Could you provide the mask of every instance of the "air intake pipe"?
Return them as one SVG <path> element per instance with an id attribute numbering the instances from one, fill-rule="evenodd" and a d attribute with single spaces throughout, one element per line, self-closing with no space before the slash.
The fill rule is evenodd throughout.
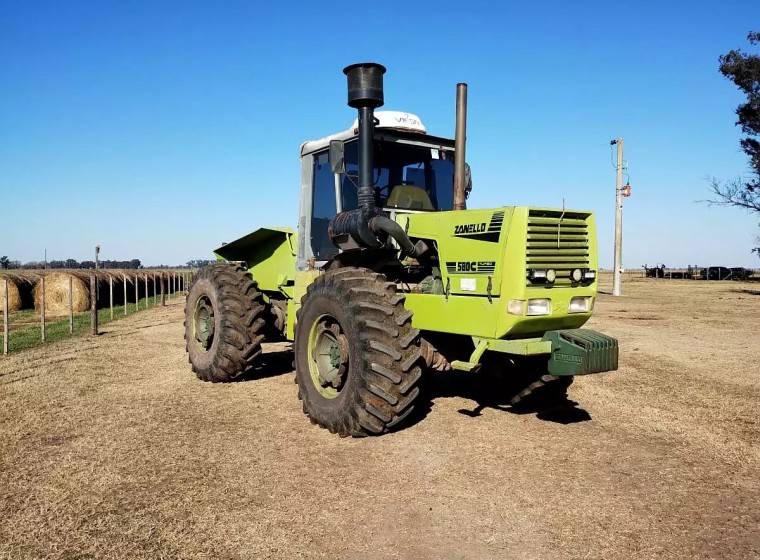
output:
<path id="1" fill-rule="evenodd" d="M 385 216 L 376 208 L 373 176 L 374 162 L 373 142 L 375 121 L 373 110 L 384 105 L 383 82 L 384 66 L 373 63 L 360 63 L 347 66 L 343 71 L 347 77 L 348 89 L 348 106 L 358 109 L 358 163 L 359 171 L 358 202 L 359 208 L 337 214 L 329 223 L 328 234 L 335 245 L 344 250 L 382 247 L 387 235 L 396 240 L 403 253 L 411 257 L 417 257 L 427 249 L 422 241 L 414 245 L 400 226 Z"/>

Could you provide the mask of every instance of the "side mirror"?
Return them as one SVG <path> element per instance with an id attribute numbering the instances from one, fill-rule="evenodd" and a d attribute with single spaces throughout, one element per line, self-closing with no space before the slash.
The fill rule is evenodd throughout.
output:
<path id="1" fill-rule="evenodd" d="M 465 163 L 465 199 L 469 198 L 469 196 L 472 190 L 472 182 L 471 169 L 469 164 Z"/>
<path id="2" fill-rule="evenodd" d="M 344 145 L 343 141 L 337 140 L 331 140 L 329 144 L 329 150 L 328 157 L 332 172 L 335 174 L 345 173 L 345 166 Z"/>

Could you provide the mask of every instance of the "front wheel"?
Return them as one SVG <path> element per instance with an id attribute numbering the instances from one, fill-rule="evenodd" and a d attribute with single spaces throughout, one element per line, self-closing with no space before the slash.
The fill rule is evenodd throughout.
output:
<path id="1" fill-rule="evenodd" d="M 411 326 L 412 312 L 404 308 L 404 296 L 396 293 L 395 286 L 382 275 L 363 268 L 346 267 L 330 271 L 316 279 L 309 287 L 298 312 L 295 339 L 296 376 L 304 411 L 314 423 L 342 436 L 365 436 L 385 433 L 400 425 L 410 414 L 419 391 L 418 385 L 422 374 L 418 331 Z"/>

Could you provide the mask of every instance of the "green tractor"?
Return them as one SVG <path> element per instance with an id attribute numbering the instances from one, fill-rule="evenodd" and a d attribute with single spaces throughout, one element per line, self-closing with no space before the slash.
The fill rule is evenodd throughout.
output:
<path id="1" fill-rule="evenodd" d="M 506 366 L 522 359 L 539 368 L 535 380 L 513 399 L 513 404 L 543 385 L 566 387 L 574 376 L 618 369 L 617 340 L 581 327 L 590 318 L 597 291 L 597 257 L 594 216 L 591 212 L 527 207 L 464 209 L 471 184 L 465 158 L 466 84 L 458 84 L 455 140 L 429 135 L 418 118 L 406 113 L 373 111 L 383 105 L 383 66 L 370 63 L 347 66 L 348 105 L 358 110 L 358 118 L 348 130 L 301 145 L 300 209 L 297 233 L 288 228 L 263 228 L 214 250 L 220 262 L 201 269 L 188 292 L 185 337 L 192 369 L 201 380 L 219 382 L 234 380 L 258 364 L 264 341 L 293 340 L 299 398 L 310 421 L 342 436 L 362 436 L 386 433 L 403 424 L 413 410 L 424 370 L 479 372 L 485 363 Z"/>

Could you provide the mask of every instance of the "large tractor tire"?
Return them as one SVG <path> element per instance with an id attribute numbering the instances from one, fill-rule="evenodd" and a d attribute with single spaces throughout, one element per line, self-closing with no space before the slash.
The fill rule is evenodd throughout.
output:
<path id="1" fill-rule="evenodd" d="M 226 264 L 212 264 L 200 270 L 189 290 L 186 306 L 185 335 L 186 347 L 193 370 L 199 379 L 212 382 L 232 381 L 251 368 L 262 351 L 265 306 L 261 296 L 250 276 L 242 267 Z"/>
<path id="2" fill-rule="evenodd" d="M 396 293 L 395 286 L 382 275 L 363 268 L 345 267 L 326 273 L 315 280 L 308 288 L 298 312 L 295 337 L 296 378 L 304 411 L 312 422 L 342 436 L 365 436 L 385 433 L 399 426 L 410 414 L 420 390 L 418 385 L 422 376 L 419 331 L 411 326 L 412 312 L 404 308 L 404 296 Z"/>
<path id="3" fill-rule="evenodd" d="M 567 391 L 575 378 L 571 376 L 553 376 L 548 373 L 545 357 L 525 357 L 512 360 L 505 360 L 500 354 L 495 354 L 485 361 L 482 373 L 490 377 L 495 390 L 501 399 L 505 400 L 516 410 L 537 410 L 554 407 L 567 402 Z"/>

